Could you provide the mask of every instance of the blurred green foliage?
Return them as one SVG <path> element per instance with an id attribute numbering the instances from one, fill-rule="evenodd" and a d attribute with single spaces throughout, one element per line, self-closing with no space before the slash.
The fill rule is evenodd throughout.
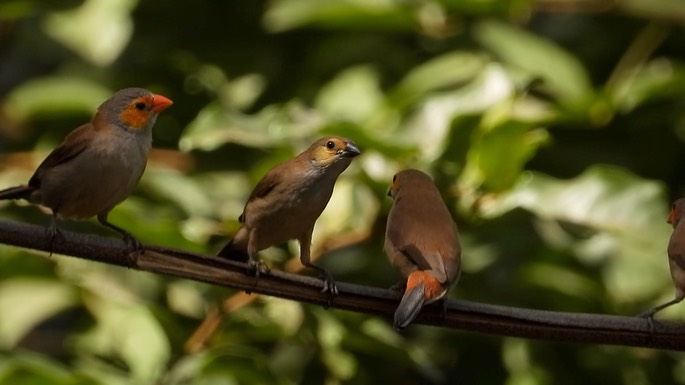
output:
<path id="1" fill-rule="evenodd" d="M 249 191 L 269 167 L 296 154 L 324 133 L 352 137 L 364 152 L 343 175 L 315 231 L 315 247 L 328 250 L 321 260 L 339 280 L 387 288 L 399 279 L 382 254 L 384 219 L 391 202 L 384 196 L 393 173 L 411 166 L 431 172 L 461 228 L 464 271 L 452 297 L 514 306 L 631 315 L 674 296 L 665 250 L 671 230 L 665 222 L 670 201 L 685 192 L 685 2 L 673 0 L 434 0 L 430 1 L 294 0 L 198 0 L 191 2 L 116 0 L 2 0 L 0 14 L 0 187 L 24 183 L 38 163 L 70 130 L 88 120 L 97 105 L 117 89 L 141 85 L 171 98 L 176 104 L 161 114 L 154 131 L 155 151 L 137 192 L 112 212 L 111 221 L 133 232 L 144 242 L 212 253 L 230 237 Z M 386 320 L 259 296 L 232 311 L 201 352 L 189 354 L 183 346 L 210 310 L 235 291 L 0 245 L 0 383 L 5 384 L 418 384 L 685 384 L 685 360 L 681 354 L 633 348 L 554 343 L 488 336 L 414 325 L 400 335 Z M 19 203 L 1 202 L 0 218 L 40 223 L 49 221 L 39 209 Z M 263 251 L 263 258 L 277 268 L 299 267 L 296 244 Z M 92 222 L 64 222 L 67 229 L 112 235 Z M 666 309 L 659 318 L 685 320 L 685 304 Z"/>

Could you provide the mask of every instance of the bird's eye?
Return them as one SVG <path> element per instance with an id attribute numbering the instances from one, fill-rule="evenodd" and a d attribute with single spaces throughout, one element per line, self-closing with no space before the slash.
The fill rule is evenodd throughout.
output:
<path id="1" fill-rule="evenodd" d="M 335 143 L 333 141 L 329 141 L 326 143 L 326 147 L 329 149 L 334 149 L 335 147 Z"/>
<path id="2" fill-rule="evenodd" d="M 146 106 L 145 103 L 141 102 L 139 102 L 134 105 L 134 107 L 138 110 L 144 110 Z"/>
<path id="3" fill-rule="evenodd" d="M 393 178 L 392 182 L 395 183 L 396 179 L 396 175 L 394 175 Z"/>

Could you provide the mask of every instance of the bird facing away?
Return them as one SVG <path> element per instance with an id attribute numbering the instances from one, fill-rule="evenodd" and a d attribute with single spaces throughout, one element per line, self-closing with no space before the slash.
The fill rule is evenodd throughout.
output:
<path id="1" fill-rule="evenodd" d="M 409 169 L 400 172 L 395 175 L 388 194 L 394 201 L 387 220 L 386 232 L 384 249 L 392 266 L 407 279 L 405 292 L 394 315 L 394 327 L 398 330 L 405 328 L 414 320 L 424 305 L 434 302 L 444 297 L 459 278 L 461 265 L 461 251 L 457 227 L 437 188 L 430 177 L 421 171 Z"/>
<path id="2" fill-rule="evenodd" d="M 655 314 L 665 308 L 680 302 L 685 298 L 685 221 L 682 220 L 685 207 L 685 198 L 680 198 L 673 203 L 672 209 L 666 222 L 673 226 L 674 230 L 670 238 L 667 250 L 671 275 L 676 289 L 675 298 L 672 300 L 644 312 L 639 316 L 651 319 Z"/>
<path id="3" fill-rule="evenodd" d="M 57 148 L 53 150 L 39 166 L 27 184 L 0 191 L 0 199 L 24 199 L 32 203 L 46 206 L 52 210 L 52 218 L 49 230 L 51 243 L 59 232 L 56 222 L 57 217 L 82 219 L 96 216 L 101 224 L 123 235 L 129 247 L 139 248 L 140 244 L 131 234 L 107 221 L 108 213 L 131 193 L 144 172 L 152 140 L 151 131 L 159 112 L 170 106 L 173 102 L 164 96 L 154 94 L 142 88 L 126 88 L 115 93 L 112 97 L 101 104 L 91 121 L 73 130 Z"/>
<path id="4" fill-rule="evenodd" d="M 354 142 L 347 138 L 333 136 L 322 138 L 316 141 L 305 151 L 293 158 L 272 168 L 258 183 L 249 197 L 239 220 L 242 225 L 233 238 L 217 255 L 244 262 L 247 261 L 251 268 L 255 268 L 257 264 L 255 257 L 258 251 L 281 244 L 291 239 L 298 239 L 300 246 L 300 260 L 303 265 L 317 270 L 324 276 L 324 287 L 322 291 L 334 295 L 338 292 L 330 272 L 313 264 L 310 260 L 312 232 L 316 221 L 330 200 L 337 178 L 350 164 L 353 158 L 361 153 Z"/>

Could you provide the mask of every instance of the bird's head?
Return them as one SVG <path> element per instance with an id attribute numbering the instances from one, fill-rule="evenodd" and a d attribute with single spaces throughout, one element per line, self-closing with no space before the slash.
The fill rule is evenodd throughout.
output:
<path id="1" fill-rule="evenodd" d="M 387 193 L 388 196 L 397 200 L 397 196 L 402 188 L 407 185 L 411 184 L 416 187 L 430 186 L 431 189 L 434 188 L 434 184 L 430 176 L 421 171 L 414 169 L 407 169 L 394 174 L 391 186 Z"/>
<path id="2" fill-rule="evenodd" d="M 345 169 L 351 162 L 353 158 L 360 154 L 360 150 L 352 140 L 342 137 L 332 136 L 322 138 L 313 143 L 306 152 L 309 156 L 309 160 L 311 164 L 317 167 L 326 169 L 334 165 L 339 165 L 344 166 L 341 171 Z"/>
<path id="3" fill-rule="evenodd" d="M 683 207 L 685 204 L 685 198 L 680 198 L 673 203 L 671 211 L 668 217 L 667 222 L 675 228 L 680 220 L 683 213 Z"/>
<path id="4" fill-rule="evenodd" d="M 158 113 L 167 108 L 174 103 L 169 99 L 160 95 L 154 94 L 147 90 L 140 88 L 126 88 L 117 92 L 109 99 L 101 104 L 98 110 L 96 117 L 104 118 L 106 122 L 115 124 L 128 130 L 136 132 L 144 131 L 150 128 L 154 125 Z"/>

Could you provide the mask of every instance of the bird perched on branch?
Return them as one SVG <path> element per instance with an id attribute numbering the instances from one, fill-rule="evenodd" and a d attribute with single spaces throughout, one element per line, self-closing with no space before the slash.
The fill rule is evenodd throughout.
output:
<path id="1" fill-rule="evenodd" d="M 283 243 L 291 239 L 298 239 L 300 246 L 300 260 L 303 265 L 317 270 L 324 276 L 324 291 L 332 295 L 338 294 L 332 275 L 326 270 L 310 262 L 312 232 L 316 221 L 330 200 L 337 177 L 350 165 L 353 158 L 361 153 L 354 142 L 346 138 L 333 136 L 322 138 L 313 143 L 308 149 L 295 157 L 271 169 L 258 183 L 249 197 L 239 220 L 242 225 L 234 237 L 217 255 L 248 263 L 258 277 L 259 268 L 255 258 L 258 251 Z"/>
<path id="2" fill-rule="evenodd" d="M 437 188 L 429 176 L 419 170 L 409 169 L 400 172 L 395 175 L 388 194 L 394 201 L 387 220 L 385 243 L 384 249 L 393 267 L 407 279 L 405 292 L 394 315 L 394 327 L 399 330 L 408 326 L 416 317 L 424 305 L 434 302 L 444 297 L 459 278 L 461 263 L 460 259 L 461 253 L 457 227 Z"/>
<path id="3" fill-rule="evenodd" d="M 667 250 L 671 275 L 676 289 L 675 298 L 672 300 L 641 313 L 640 316 L 651 319 L 658 312 L 669 306 L 679 303 L 685 298 L 685 221 L 682 220 L 685 207 L 685 198 L 680 198 L 674 202 L 670 213 L 667 222 L 673 226 L 674 230 L 669 241 Z"/>
<path id="4" fill-rule="evenodd" d="M 59 232 L 56 221 L 56 217 L 73 218 L 88 218 L 96 215 L 101 224 L 121 234 L 130 247 L 140 249 L 140 244 L 129 232 L 108 222 L 108 213 L 131 193 L 144 172 L 152 141 L 151 130 L 159 113 L 173 103 L 170 99 L 141 88 L 126 88 L 115 93 L 112 97 L 101 104 L 91 121 L 75 129 L 68 135 L 60 146 L 53 150 L 39 166 L 27 184 L 0 191 L 0 199 L 24 199 L 32 203 L 46 206 L 52 210 L 52 218 L 49 232 L 51 243 Z"/>

